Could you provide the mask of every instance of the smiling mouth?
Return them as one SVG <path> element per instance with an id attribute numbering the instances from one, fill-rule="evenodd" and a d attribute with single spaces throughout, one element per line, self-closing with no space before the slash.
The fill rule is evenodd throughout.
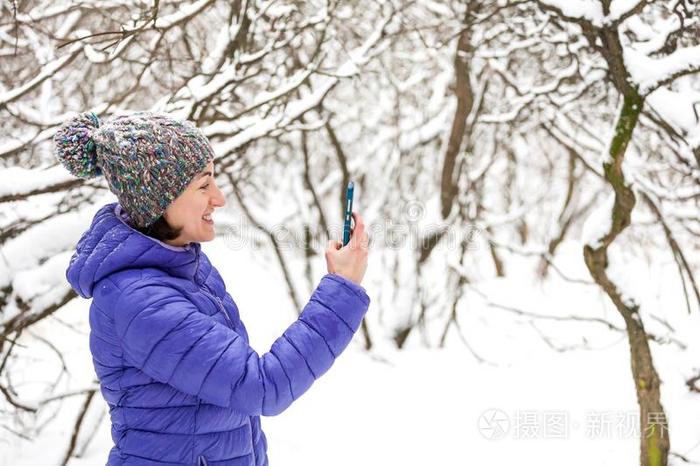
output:
<path id="1" fill-rule="evenodd" d="M 202 220 L 206 223 L 210 225 L 213 225 L 213 219 L 211 218 L 211 214 L 207 214 L 203 216 L 202 215 Z"/>

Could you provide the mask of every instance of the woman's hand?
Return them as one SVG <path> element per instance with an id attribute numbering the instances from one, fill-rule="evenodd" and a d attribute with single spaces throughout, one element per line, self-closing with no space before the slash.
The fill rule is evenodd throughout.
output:
<path id="1" fill-rule="evenodd" d="M 343 247 L 341 242 L 333 240 L 329 241 L 325 256 L 327 264 L 328 272 L 340 275 L 359 285 L 363 279 L 367 266 L 369 238 L 365 230 L 365 226 L 359 214 L 353 212 L 352 215 L 355 222 L 354 229 L 351 230 L 351 236 L 347 245 Z"/>

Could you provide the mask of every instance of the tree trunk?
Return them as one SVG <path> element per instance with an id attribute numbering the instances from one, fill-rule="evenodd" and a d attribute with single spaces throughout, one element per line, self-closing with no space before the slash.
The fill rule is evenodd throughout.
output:
<path id="1" fill-rule="evenodd" d="M 622 165 L 626 150 L 644 103 L 643 99 L 635 90 L 626 94 L 617 122 L 609 153 L 610 159 L 603 164 L 606 179 L 615 192 L 615 200 L 612 213 L 612 224 L 609 232 L 594 245 L 588 244 L 584 246 L 584 259 L 593 279 L 606 292 L 625 321 L 630 349 L 632 370 L 640 412 L 640 466 L 667 466 L 670 446 L 667 421 L 660 399 L 660 380 L 654 367 L 646 333 L 639 312 L 639 306 L 628 297 L 622 295 L 615 284 L 607 275 L 606 270 L 608 261 L 607 250 L 619 234 L 630 224 L 631 214 L 635 204 L 635 197 L 633 191 L 625 182 Z"/>
<path id="2" fill-rule="evenodd" d="M 445 219 L 449 216 L 458 190 L 455 179 L 456 160 L 462 145 L 467 125 L 467 119 L 473 107 L 474 97 L 470 79 L 470 69 L 469 62 L 473 53 L 471 42 L 471 27 L 473 20 L 472 15 L 478 10 L 479 6 L 477 2 L 473 1 L 468 4 L 464 22 L 465 26 L 459 36 L 454 60 L 455 80 L 455 94 L 457 98 L 457 104 L 453 118 L 444 158 L 441 179 L 441 215 Z"/>

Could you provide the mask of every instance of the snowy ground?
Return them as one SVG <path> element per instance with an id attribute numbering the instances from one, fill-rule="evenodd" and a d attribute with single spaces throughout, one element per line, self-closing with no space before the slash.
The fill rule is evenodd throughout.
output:
<path id="1" fill-rule="evenodd" d="M 268 438 L 270 464 L 287 466 L 422 465 L 505 465 L 509 464 L 638 465 L 636 402 L 630 375 L 628 349 L 624 335 L 597 324 L 530 319 L 485 305 L 482 297 L 469 293 L 459 319 L 472 348 L 488 362 L 480 364 L 454 333 L 443 350 L 420 348 L 417 339 L 408 339 L 406 350 L 400 351 L 381 343 L 371 355 L 360 350 L 358 337 L 330 370 L 284 414 L 261 421 Z M 690 393 L 683 382 L 700 363 L 697 339 L 700 317 L 684 310 L 672 262 L 655 268 L 630 267 L 630 284 L 637 280 L 640 299 L 677 329 L 674 336 L 689 346 L 683 352 L 677 345 L 651 345 L 663 381 L 663 402 L 670 420 L 672 450 L 700 463 L 700 395 Z M 203 248 L 221 272 L 249 330 L 253 346 L 262 354 L 295 317 L 288 298 L 283 286 L 270 287 L 268 283 L 282 283 L 276 268 L 266 266 L 261 254 L 231 249 L 219 238 Z M 479 284 L 479 290 L 495 302 L 546 315 L 602 316 L 621 327 L 621 320 L 594 287 L 564 282 L 555 275 L 544 285 L 533 285 L 529 264 L 511 262 L 512 277 Z M 71 434 L 75 414 L 84 397 L 67 399 L 35 443 L 22 442 L 4 432 L 1 465 L 58 465 Z M 59 318 L 77 329 L 48 320 L 36 333 L 48 332 L 64 351 L 71 374 L 70 387 L 88 386 L 93 375 L 86 335 L 88 302 L 75 300 L 58 313 Z M 85 431 L 97 424 L 97 433 L 80 460 L 71 460 L 70 466 L 103 465 L 111 445 L 108 417 L 98 418 L 105 404 L 99 397 L 89 413 Z M 571 275 L 586 280 L 578 244 L 568 244 L 556 262 Z M 33 378 L 51 356 L 36 346 L 34 360 L 22 388 L 30 391 Z M 539 334 L 547 335 L 553 347 L 574 346 L 568 351 L 554 351 Z M 372 297 L 372 265 L 365 285 Z M 651 330 L 663 335 L 665 326 L 650 324 Z M 684 464 L 672 457 L 672 464 Z"/>

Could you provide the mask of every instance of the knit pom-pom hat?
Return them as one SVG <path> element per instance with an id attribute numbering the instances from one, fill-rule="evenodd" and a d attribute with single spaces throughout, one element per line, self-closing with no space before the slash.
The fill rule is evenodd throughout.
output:
<path id="1" fill-rule="evenodd" d="M 102 122 L 94 113 L 86 112 L 78 115 L 64 124 L 54 137 L 55 155 L 65 168 L 75 176 L 86 179 L 104 175 L 111 190 L 137 227 L 147 227 L 161 216 L 171 202 L 181 194 L 197 174 L 201 172 L 215 156 L 210 143 L 204 134 L 190 122 L 178 119 L 163 113 L 139 112 L 121 116 Z"/>

